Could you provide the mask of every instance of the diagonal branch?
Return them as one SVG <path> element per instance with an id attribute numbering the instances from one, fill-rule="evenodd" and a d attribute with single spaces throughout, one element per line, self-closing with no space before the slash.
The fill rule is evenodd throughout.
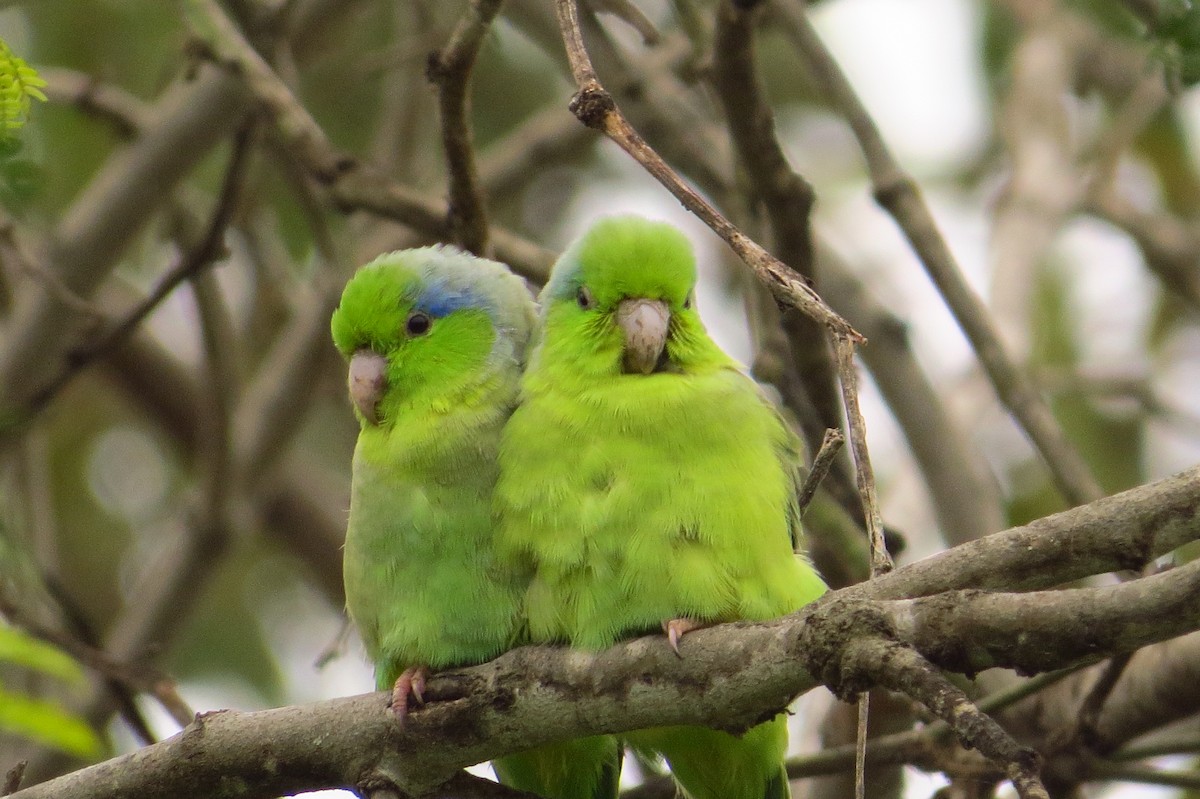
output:
<path id="1" fill-rule="evenodd" d="M 42 410 L 83 370 L 115 349 L 184 281 L 195 277 L 225 255 L 224 233 L 236 209 L 245 177 L 245 170 L 255 139 L 255 124 L 243 128 L 236 138 L 223 183 L 205 234 L 197 244 L 182 255 L 177 264 L 168 271 L 150 293 L 123 317 L 92 342 L 70 353 L 66 363 L 57 375 L 33 394 L 29 401 L 23 421 L 27 423 Z"/>
<path id="2" fill-rule="evenodd" d="M 723 0 L 717 7 L 712 84 L 721 103 L 734 146 L 750 183 L 750 193 L 769 219 L 774 254 L 824 292 L 814 255 L 810 215 L 816 199 L 811 184 L 793 170 L 776 135 L 774 117 L 757 72 L 754 27 L 757 5 Z M 793 312 L 782 317 L 790 357 L 819 418 L 819 429 L 839 426 L 841 419 L 834 364 L 818 323 Z M 814 430 L 806 430 L 813 445 Z"/>
<path id="3" fill-rule="evenodd" d="M 1007 406 L 1044 459 L 1063 495 L 1073 504 L 1083 504 L 1104 495 L 1085 462 L 1066 437 L 1031 378 L 1017 367 L 1005 350 L 986 307 L 968 285 L 913 180 L 898 165 L 860 99 L 817 34 L 798 0 L 791 0 L 780 4 L 802 56 L 807 62 L 821 92 L 844 117 L 857 138 L 864 155 L 877 202 L 893 216 L 972 345 L 1001 401 Z"/>
<path id="4" fill-rule="evenodd" d="M 846 321 L 827 306 L 817 293 L 786 266 L 743 233 L 683 181 L 631 126 L 617 107 L 614 99 L 599 82 L 582 39 L 576 0 L 556 0 L 560 27 L 578 91 L 570 103 L 571 111 L 587 126 L 601 131 L 637 161 L 685 206 L 717 233 L 780 301 L 803 312 L 829 329 L 834 334 L 860 343 L 865 340 Z"/>
<path id="5" fill-rule="evenodd" d="M 841 659 L 841 669 L 862 672 L 854 678 L 885 686 L 918 700 L 942 720 L 951 726 L 965 747 L 976 749 L 1002 768 L 1022 799 L 1050 799 L 1039 777 L 1040 759 L 1034 750 L 1020 746 L 996 721 L 979 710 L 964 693 L 916 651 L 897 642 L 880 638 L 866 637 L 853 641 Z M 865 740 L 861 735 L 858 744 L 862 746 L 865 760 Z M 858 784 L 861 789 L 862 781 L 860 770 Z"/>

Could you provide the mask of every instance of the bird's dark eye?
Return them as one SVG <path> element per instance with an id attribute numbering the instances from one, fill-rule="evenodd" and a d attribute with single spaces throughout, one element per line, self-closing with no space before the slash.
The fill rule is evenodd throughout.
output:
<path id="1" fill-rule="evenodd" d="M 422 312 L 415 312 L 410 314 L 406 321 L 406 330 L 409 335 L 415 337 L 424 335 L 431 329 L 432 321 L 428 315 Z"/>
<path id="2" fill-rule="evenodd" d="M 685 309 L 691 309 L 694 303 L 694 291 L 689 293 L 684 300 L 683 307 Z"/>
<path id="3" fill-rule="evenodd" d="M 578 290 L 576 296 L 576 301 L 580 308 L 586 310 L 590 309 L 596 304 L 593 296 L 589 289 L 581 286 Z"/>

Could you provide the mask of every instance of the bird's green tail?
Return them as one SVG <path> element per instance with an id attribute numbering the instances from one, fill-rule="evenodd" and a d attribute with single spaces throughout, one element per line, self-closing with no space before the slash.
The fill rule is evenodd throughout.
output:
<path id="1" fill-rule="evenodd" d="M 615 799 L 618 795 L 623 749 L 613 736 L 594 736 L 562 742 L 558 742 L 498 759 L 492 764 L 499 781 L 505 785 L 552 799 Z"/>
<path id="2" fill-rule="evenodd" d="M 787 742 L 786 716 L 780 715 L 773 720 L 754 727 L 741 737 L 704 727 L 680 726 L 637 731 L 626 736 L 633 749 L 650 756 L 661 755 L 667 762 L 677 783 L 690 799 L 790 799 L 789 785 L 783 765 Z"/>

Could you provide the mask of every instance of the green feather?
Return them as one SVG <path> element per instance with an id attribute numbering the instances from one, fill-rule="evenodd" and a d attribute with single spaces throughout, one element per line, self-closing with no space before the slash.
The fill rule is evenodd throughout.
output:
<path id="1" fill-rule="evenodd" d="M 497 776 L 505 785 L 553 799 L 610 799 L 617 796 L 623 751 L 619 742 L 612 736 L 593 736 L 552 744 L 498 759 L 493 763 Z"/>
<path id="2" fill-rule="evenodd" d="M 692 303 L 696 272 L 688 240 L 670 226 L 628 216 L 601 221 L 564 253 L 543 293 L 542 338 L 522 382 L 522 402 L 504 431 L 495 499 L 500 521 L 499 556 L 533 571 L 525 607 L 530 634 L 537 641 L 564 641 L 585 649 L 598 649 L 635 634 L 660 630 L 663 621 L 685 617 L 706 622 L 770 619 L 790 612 L 822 595 L 826 586 L 805 558 L 793 554 L 792 540 L 799 537 L 795 503 L 801 446 L 754 382 L 709 338 Z M 779 791 L 779 772 L 787 743 L 782 715 L 739 738 L 699 727 L 636 732 L 629 741 L 641 750 L 663 754 L 684 791 L 697 799 L 759 799 Z M 651 374 L 624 372 L 623 337 L 615 318 L 617 304 L 628 297 L 662 301 L 670 311 L 665 363 Z"/>
<path id="3" fill-rule="evenodd" d="M 496 479 L 500 432 L 514 406 L 535 310 L 525 285 L 500 264 L 475 258 L 451 248 L 433 247 L 390 253 L 361 268 L 348 283 L 330 325 L 336 346 L 346 359 L 367 350 L 386 358 L 385 386 L 377 408 L 378 425 L 358 413 L 361 429 L 354 455 L 350 511 L 344 559 L 347 608 L 375 665 L 378 688 L 387 690 L 402 671 L 411 666 L 440 668 L 484 662 L 509 647 L 517 621 L 522 584 L 518 576 L 497 566 L 492 544 L 491 495 Z M 416 335 L 405 328 L 412 314 L 424 314 L 431 324 Z"/>

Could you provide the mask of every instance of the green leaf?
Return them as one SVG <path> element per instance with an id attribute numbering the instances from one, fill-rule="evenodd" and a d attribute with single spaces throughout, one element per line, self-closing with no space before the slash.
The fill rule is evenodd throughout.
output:
<path id="1" fill-rule="evenodd" d="M 33 638 L 21 630 L 0 624 L 0 660 L 18 665 L 47 674 L 70 683 L 80 683 L 83 678 L 82 670 L 76 661 L 56 647 Z"/>
<path id="2" fill-rule="evenodd" d="M 82 758 L 95 758 L 102 750 L 101 742 L 95 731 L 82 720 L 50 702 L 8 692 L 0 688 L 0 729 L 41 743 Z"/>
<path id="3" fill-rule="evenodd" d="M 32 98 L 43 102 L 47 99 L 41 88 L 47 85 L 45 80 L 41 77 L 19 57 L 15 55 L 4 41 L 0 39 L 0 135 L 6 130 L 16 130 L 24 124 L 28 117 Z"/>

